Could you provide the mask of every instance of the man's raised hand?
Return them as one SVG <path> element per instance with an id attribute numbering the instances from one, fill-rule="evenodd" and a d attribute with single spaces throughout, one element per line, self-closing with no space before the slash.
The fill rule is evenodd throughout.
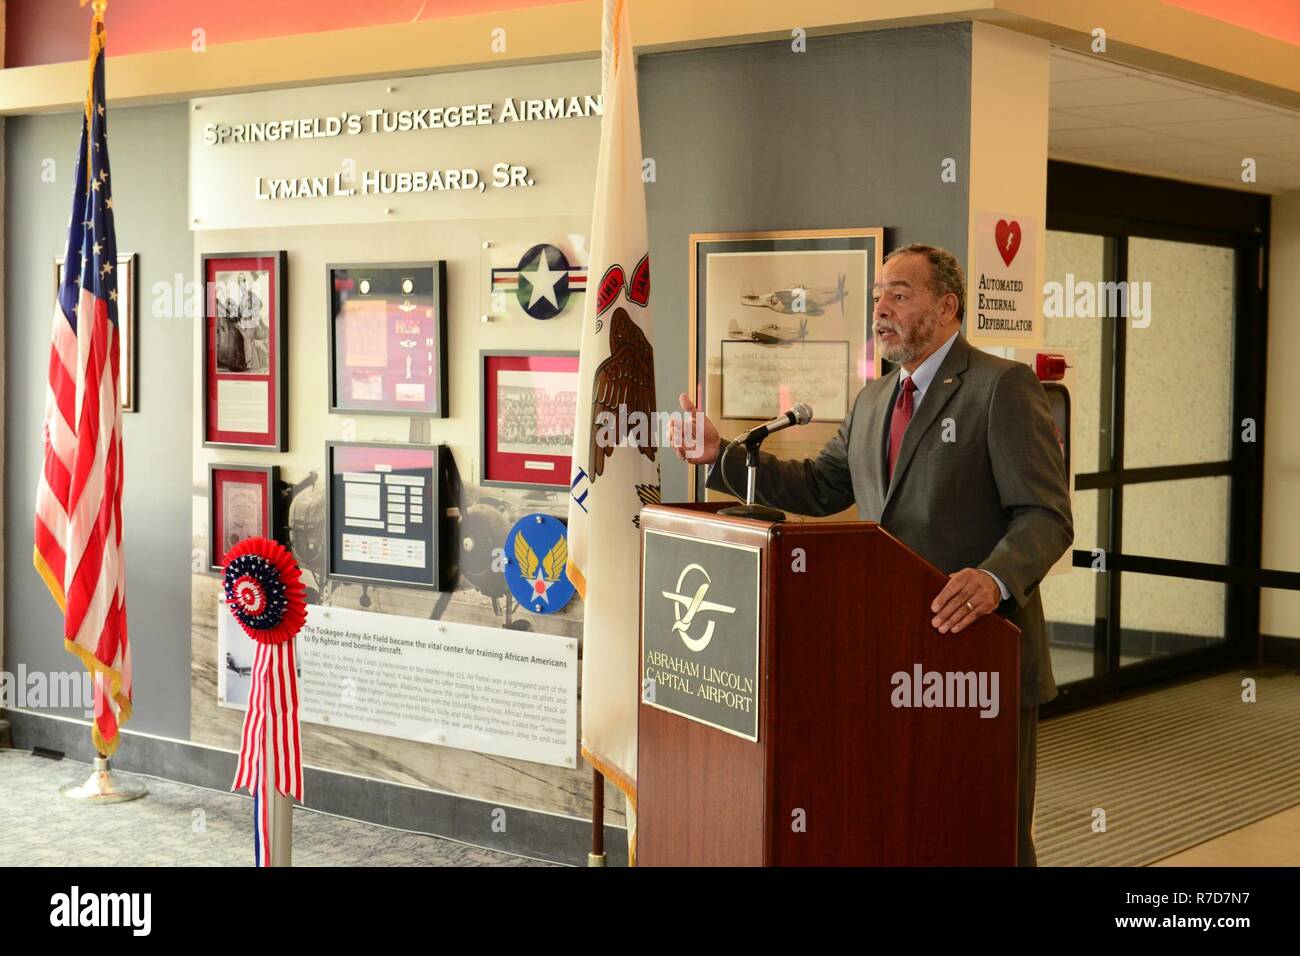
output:
<path id="1" fill-rule="evenodd" d="M 681 419 L 670 418 L 668 425 L 669 442 L 681 460 L 697 465 L 708 465 L 715 461 L 719 453 L 721 441 L 716 429 L 706 416 L 698 410 L 687 393 L 679 394 L 679 406 L 683 414 Z"/>

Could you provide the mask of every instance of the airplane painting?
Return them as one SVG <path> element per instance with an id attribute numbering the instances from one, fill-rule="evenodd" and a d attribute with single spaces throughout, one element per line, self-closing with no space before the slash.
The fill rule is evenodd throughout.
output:
<path id="1" fill-rule="evenodd" d="M 738 340 L 748 340 L 759 344 L 775 346 L 793 344 L 804 341 L 808 335 L 808 323 L 806 319 L 801 319 L 797 330 L 782 326 L 776 323 L 770 323 L 750 330 L 742 329 L 734 319 L 729 322 L 728 334 L 730 338 Z"/>
<path id="2" fill-rule="evenodd" d="M 840 273 L 836 286 L 815 287 L 800 285 L 759 294 L 741 294 L 741 302 L 747 306 L 768 309 L 785 315 L 806 315 L 815 316 L 824 314 L 828 308 L 838 303 L 841 311 L 841 317 L 845 317 L 845 301 L 847 297 L 846 274 Z"/>

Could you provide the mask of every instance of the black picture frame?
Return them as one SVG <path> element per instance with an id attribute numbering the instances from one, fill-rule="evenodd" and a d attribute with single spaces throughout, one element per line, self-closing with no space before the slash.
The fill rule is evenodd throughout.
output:
<path id="1" fill-rule="evenodd" d="M 202 348 L 201 388 L 202 446 L 284 452 L 288 452 L 288 405 L 289 401 L 288 358 L 290 345 L 288 334 L 288 259 L 286 250 L 202 254 L 200 268 L 201 311 L 202 323 L 200 333 Z M 211 392 L 216 373 L 210 373 L 209 356 L 213 354 L 209 312 L 213 303 L 209 291 L 209 263 L 224 260 L 246 260 L 251 259 L 272 259 L 273 313 L 269 322 L 276 347 L 268 372 L 274 379 L 271 389 L 276 405 L 271 421 L 273 433 L 266 442 L 235 441 L 211 438 L 215 428 L 212 420 L 211 407 L 214 398 Z"/>
<path id="2" fill-rule="evenodd" d="M 217 536 L 220 530 L 219 523 L 217 476 L 218 472 L 244 472 L 255 473 L 265 476 L 263 509 L 262 536 L 282 542 L 282 515 L 279 499 L 279 467 L 275 465 L 261 465 L 226 462 L 209 462 L 208 469 L 208 551 L 209 570 L 222 571 L 220 560 L 228 549 L 217 547 Z"/>
<path id="3" fill-rule="evenodd" d="M 375 585 L 389 585 L 435 591 L 443 590 L 442 546 L 443 484 L 450 459 L 450 451 L 445 444 L 417 444 L 386 442 L 326 441 L 325 475 L 326 479 L 326 575 L 330 580 Z M 343 513 L 335 514 L 343 505 L 336 489 L 336 452 L 340 449 L 368 449 L 397 456 L 412 453 L 428 453 L 430 457 L 428 482 L 424 487 L 428 495 L 427 503 L 422 506 L 427 534 L 419 538 L 425 546 L 426 566 L 422 565 L 418 573 L 377 573 L 388 565 L 350 561 L 342 558 Z M 381 498 L 381 509 L 386 509 L 387 496 Z M 387 521 L 378 530 L 388 533 Z"/>
<path id="4" fill-rule="evenodd" d="M 406 262 L 347 263 L 330 263 L 326 265 L 326 297 L 328 305 L 328 361 L 327 376 L 330 413 L 365 414 L 375 415 L 448 417 L 447 295 L 446 260 L 429 260 Z M 385 408 L 363 402 L 346 402 L 339 395 L 339 356 L 338 342 L 339 296 L 336 275 L 363 270 L 391 273 L 427 271 L 430 281 L 429 296 L 432 300 L 435 313 L 436 330 L 434 336 L 437 352 L 435 367 L 437 380 L 429 400 L 408 408 Z"/>

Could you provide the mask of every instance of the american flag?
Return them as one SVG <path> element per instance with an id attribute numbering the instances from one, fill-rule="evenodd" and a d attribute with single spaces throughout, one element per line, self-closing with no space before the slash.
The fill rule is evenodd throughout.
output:
<path id="1" fill-rule="evenodd" d="M 64 615 L 65 649 L 79 657 L 94 676 L 95 698 L 94 742 L 103 756 L 111 755 L 118 745 L 120 727 L 131 715 L 131 667 L 124 594 L 125 575 L 122 554 L 122 416 L 119 391 L 120 355 L 113 201 L 106 133 L 103 21 L 97 16 L 92 28 L 90 47 L 90 85 L 84 111 L 62 285 L 54 311 L 45 420 L 45 452 L 36 505 L 34 563 Z"/>

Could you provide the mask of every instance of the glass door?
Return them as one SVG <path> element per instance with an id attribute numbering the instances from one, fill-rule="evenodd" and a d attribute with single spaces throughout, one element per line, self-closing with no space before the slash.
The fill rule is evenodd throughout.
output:
<path id="1" fill-rule="evenodd" d="M 1263 396 L 1263 230 L 1248 224 L 1260 207 L 1251 205 L 1235 222 L 1219 206 L 1203 213 L 1218 224 L 1186 222 L 1197 213 L 1177 196 L 1184 184 L 1166 183 L 1164 196 L 1142 177 L 1053 163 L 1050 171 L 1045 280 L 1058 295 L 1046 297 L 1044 351 L 1064 351 L 1070 357 L 1074 524 L 1073 566 L 1041 583 L 1053 669 L 1062 696 L 1043 710 L 1047 714 L 1093 702 L 1130 687 L 1252 658 L 1258 629 L 1258 593 L 1243 573 L 1258 566 L 1260 457 L 1248 424 Z"/>

